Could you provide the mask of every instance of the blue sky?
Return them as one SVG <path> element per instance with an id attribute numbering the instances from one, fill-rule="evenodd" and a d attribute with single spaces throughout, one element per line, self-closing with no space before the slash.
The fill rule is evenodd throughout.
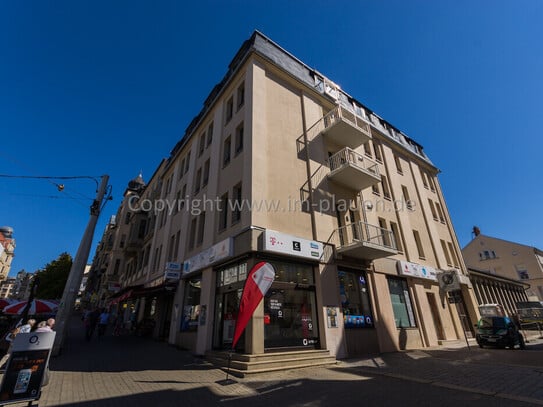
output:
<path id="1" fill-rule="evenodd" d="M 338 83 L 342 88 L 424 146 L 426 152 L 441 171 L 440 180 L 461 246 L 470 242 L 472 226 L 479 225 L 482 233 L 543 248 L 542 137 L 540 121 L 543 90 L 543 1 L 404 1 L 224 1 L 210 2 L 154 1 L 44 1 L 0 2 L 0 174 L 49 176 L 110 175 L 114 200 L 107 205 L 97 227 L 91 257 L 108 218 L 115 212 L 127 182 L 141 171 L 147 180 L 177 142 L 216 82 L 222 78 L 230 61 L 243 41 L 257 28 L 294 55 Z M 33 272 L 66 251 L 74 255 L 88 220 L 88 208 L 97 186 L 89 179 L 57 182 L 65 184 L 63 193 L 46 180 L 0 178 L 0 224 L 12 226 L 17 243 L 11 274 L 23 268 Z"/>

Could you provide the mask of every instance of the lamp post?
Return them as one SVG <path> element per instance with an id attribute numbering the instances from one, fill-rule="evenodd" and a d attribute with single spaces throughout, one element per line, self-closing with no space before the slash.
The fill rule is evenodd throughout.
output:
<path id="1" fill-rule="evenodd" d="M 57 314 L 55 327 L 56 335 L 51 355 L 56 356 L 60 353 L 66 334 L 66 328 L 72 313 L 75 301 L 89 256 L 92 240 L 109 179 L 109 175 L 102 175 L 101 181 L 96 198 L 93 202 L 90 208 L 90 218 L 72 265 L 64 290 Z"/>

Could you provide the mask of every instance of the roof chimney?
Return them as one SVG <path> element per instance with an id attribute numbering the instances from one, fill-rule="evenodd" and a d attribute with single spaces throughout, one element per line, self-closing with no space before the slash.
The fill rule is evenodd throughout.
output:
<path id="1" fill-rule="evenodd" d="M 479 236 L 481 232 L 480 231 L 479 227 L 478 226 L 474 226 L 472 232 L 473 233 L 475 237 Z"/>

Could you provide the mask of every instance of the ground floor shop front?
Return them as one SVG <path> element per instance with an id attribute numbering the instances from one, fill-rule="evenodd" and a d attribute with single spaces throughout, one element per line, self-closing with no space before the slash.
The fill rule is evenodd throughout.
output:
<path id="1" fill-rule="evenodd" d="M 276 279 L 256 310 L 235 350 L 240 353 L 257 354 L 284 351 L 300 351 L 314 349 L 325 349 L 338 358 L 354 357 L 378 353 L 435 346 L 445 341 L 464 339 L 465 335 L 471 335 L 471 328 L 477 319 L 476 309 L 473 305 L 473 290 L 464 282 L 454 299 L 441 290 L 435 277 L 402 273 L 399 261 L 390 259 L 375 262 L 369 267 L 353 262 L 338 262 L 332 259 L 327 263 L 261 252 L 251 252 L 192 272 L 181 280 L 172 304 L 172 321 L 169 338 L 171 343 L 201 355 L 211 350 L 230 350 L 243 287 L 249 271 L 257 262 L 266 261 L 273 265 Z"/>

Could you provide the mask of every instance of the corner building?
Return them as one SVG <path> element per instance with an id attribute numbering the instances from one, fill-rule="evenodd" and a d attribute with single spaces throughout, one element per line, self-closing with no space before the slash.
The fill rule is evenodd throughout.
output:
<path id="1" fill-rule="evenodd" d="M 477 320 L 476 303 L 438 179 L 438 171 L 417 143 L 335 85 L 331 80 L 308 66 L 257 31 L 240 47 L 222 81 L 216 85 L 168 158 L 161 163 L 142 195 L 140 216 L 147 217 L 148 240 L 130 271 L 132 277 L 119 277 L 125 293 L 133 285 L 158 288 L 173 282 L 171 268 L 181 267 L 180 279 L 170 304 L 162 307 L 169 316 L 157 318 L 169 321 L 168 341 L 199 354 L 230 348 L 240 297 L 248 271 L 259 261 L 269 261 L 276 269 L 276 278 L 264 301 L 259 305 L 237 347 L 238 352 L 256 355 L 280 350 L 297 353 L 313 349 L 325 350 L 337 358 L 438 345 L 442 341 L 463 339 Z M 459 283 L 454 298 L 439 289 L 436 274 L 453 269 Z M 158 200 L 175 203 L 170 210 L 156 211 L 147 210 Z"/>

